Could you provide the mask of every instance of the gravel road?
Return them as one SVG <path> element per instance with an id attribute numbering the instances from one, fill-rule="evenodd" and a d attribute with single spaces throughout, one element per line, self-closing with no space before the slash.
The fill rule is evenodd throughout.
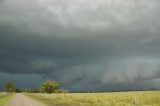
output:
<path id="1" fill-rule="evenodd" d="M 29 97 L 19 93 L 18 93 L 4 106 L 45 106 L 45 105 Z"/>

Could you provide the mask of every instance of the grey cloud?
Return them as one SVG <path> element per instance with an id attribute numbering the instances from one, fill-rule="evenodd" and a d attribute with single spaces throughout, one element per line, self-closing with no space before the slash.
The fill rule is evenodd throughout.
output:
<path id="1" fill-rule="evenodd" d="M 40 81 L 41 81 L 45 80 L 40 76 L 35 74 L 22 75 L 16 74 L 12 75 L 3 73 L 0 73 L 0 79 L 1 77 L 0 84 L 0 90 L 4 90 L 4 86 L 5 88 L 4 83 L 6 83 L 8 81 L 14 81 L 12 82 L 16 84 L 16 87 L 27 88 L 29 86 L 33 88 L 35 88 L 40 85 Z M 26 80 L 23 80 L 24 79 Z"/>
<path id="2" fill-rule="evenodd" d="M 6 0 L 0 0 L 1 3 L 5 1 Z"/>
<path id="3" fill-rule="evenodd" d="M 33 1 L 29 0 L 25 1 L 17 0 L 10 1 L 5 0 L 0 8 L 0 71 L 4 73 L 13 74 L 36 74 L 60 81 L 64 87 L 79 89 L 87 84 L 86 89 L 91 89 L 94 85 L 95 89 L 100 89 L 104 88 L 108 85 L 112 86 L 116 85 L 120 86 L 120 84 L 131 86 L 130 83 L 139 87 L 139 83 L 135 84 L 137 82 L 143 83 L 147 86 L 148 85 L 144 82 L 156 79 L 160 77 L 159 68 L 160 62 L 160 42 L 159 30 L 160 24 L 158 20 L 160 16 L 159 11 L 160 8 L 158 0 L 151 1 L 149 0 L 136 0 L 132 1 L 124 0 L 115 1 L 103 0 L 100 1 L 96 0 L 92 1 L 86 0 L 79 0 L 75 1 L 71 0 L 67 1 L 63 0 L 40 0 L 42 1 L 37 0 Z"/>
<path id="4" fill-rule="evenodd" d="M 159 59 L 158 61 L 153 59 L 149 60 L 151 59 L 145 59 L 147 58 L 143 59 L 139 58 L 138 59 L 134 58 L 135 59 L 132 59 L 125 61 L 118 62 L 118 64 L 116 64 L 116 67 L 112 67 L 111 69 L 112 73 L 106 72 L 108 73 L 104 74 L 104 78 L 101 80 L 105 83 L 126 83 L 136 81 L 151 80 L 159 77 L 160 74 L 159 69 L 160 64 L 159 63 Z"/>

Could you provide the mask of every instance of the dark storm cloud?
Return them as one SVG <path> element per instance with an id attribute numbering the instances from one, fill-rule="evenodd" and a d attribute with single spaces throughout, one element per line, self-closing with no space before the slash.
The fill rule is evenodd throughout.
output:
<path id="1" fill-rule="evenodd" d="M 14 81 L 12 82 L 16 84 L 16 87 L 20 87 L 27 88 L 29 86 L 33 88 L 35 88 L 40 85 L 40 81 L 43 81 L 43 78 L 41 76 L 34 74 L 33 74 L 23 75 L 25 74 L 21 75 L 16 74 L 12 75 L 3 73 L 0 73 L 0 79 L 1 77 L 0 84 L 0 90 L 4 90 L 4 86 L 5 88 L 4 83 L 6 83 L 8 81 Z M 22 82 L 22 79 L 26 79 L 24 80 Z"/>
<path id="2" fill-rule="evenodd" d="M 64 87 L 75 89 L 103 89 L 110 85 L 112 89 L 117 84 L 120 88 L 124 85 L 123 89 L 127 84 L 132 83 L 138 87 L 143 83 L 147 86 L 149 83 L 145 83 L 147 81 L 149 82 L 160 77 L 160 38 L 159 33 L 160 23 L 158 20 L 160 17 L 159 10 L 160 8 L 158 0 L 151 1 L 149 0 L 136 0 L 132 1 L 124 0 L 103 0 L 99 1 L 97 0 L 91 1 L 87 0 L 75 0 L 77 1 L 69 0 L 68 1 L 62 0 L 57 1 L 43 0 L 28 1 L 16 0 L 11 1 L 7 0 L 0 5 L 0 71 L 4 73 L 13 74 L 22 74 L 20 75 L 34 74 L 41 75 L 61 82 Z"/>

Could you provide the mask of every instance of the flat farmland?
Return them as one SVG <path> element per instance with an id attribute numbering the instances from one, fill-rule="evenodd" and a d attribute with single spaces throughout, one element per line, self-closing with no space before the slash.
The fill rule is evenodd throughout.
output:
<path id="1" fill-rule="evenodd" d="M 73 93 L 55 94 L 48 94 L 38 93 L 40 94 L 32 93 L 26 93 L 25 95 L 29 96 L 42 102 L 48 106 L 160 106 L 160 91 L 137 91 L 133 92 L 119 92 L 93 93 Z"/>

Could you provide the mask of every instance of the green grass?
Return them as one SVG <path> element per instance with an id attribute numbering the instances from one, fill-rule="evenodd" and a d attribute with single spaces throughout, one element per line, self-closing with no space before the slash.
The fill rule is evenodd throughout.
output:
<path id="1" fill-rule="evenodd" d="M 6 103 L 7 102 L 12 98 L 14 94 L 12 93 L 0 93 L 0 106 L 4 106 Z"/>
<path id="2" fill-rule="evenodd" d="M 24 94 L 30 96 L 36 99 L 48 105 L 49 106 L 135 106 L 136 103 L 137 105 L 138 106 L 160 106 L 160 91 L 139 91 L 135 92 L 120 92 L 102 93 L 75 93 L 57 94 L 38 94 L 30 93 Z"/>

